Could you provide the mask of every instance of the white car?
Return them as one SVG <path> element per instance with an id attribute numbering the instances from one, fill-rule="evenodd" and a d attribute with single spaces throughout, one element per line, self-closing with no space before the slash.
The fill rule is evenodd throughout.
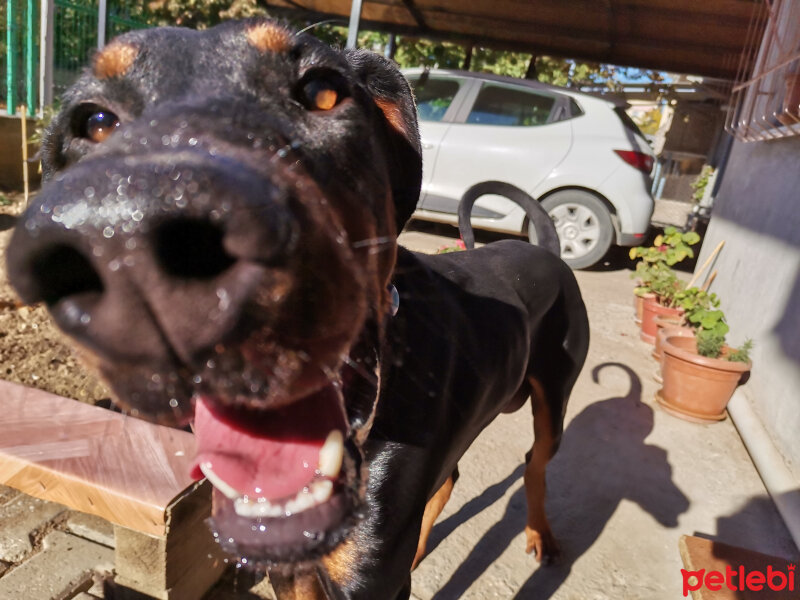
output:
<path id="1" fill-rule="evenodd" d="M 416 95 L 423 149 L 423 173 L 422 194 L 413 218 L 457 224 L 457 204 L 467 190 L 477 184 L 493 180 L 513 184 L 540 201 L 553 219 L 560 239 L 562 257 L 573 269 L 585 268 L 601 260 L 611 245 L 632 246 L 643 243 L 653 211 L 650 174 L 654 160 L 652 149 L 621 106 L 603 98 L 526 80 L 459 71 L 411 69 L 404 72 Z M 535 243 L 535 235 L 522 208 L 499 195 L 485 195 L 477 201 L 471 216 L 475 228 L 526 235 Z"/>

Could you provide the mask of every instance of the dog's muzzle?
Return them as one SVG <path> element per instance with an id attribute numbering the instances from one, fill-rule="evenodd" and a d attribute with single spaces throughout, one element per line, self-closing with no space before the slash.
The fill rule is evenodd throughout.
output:
<path id="1" fill-rule="evenodd" d="M 215 486 L 213 524 L 223 547 L 237 555 L 270 562 L 307 558 L 335 546 L 353 523 L 363 493 L 360 473 L 361 455 L 352 443 L 341 382 L 341 367 L 366 313 L 349 246 L 331 223 L 318 189 L 292 167 L 279 164 L 265 173 L 227 157 L 212 157 L 187 148 L 160 155 L 109 156 L 84 160 L 51 180 L 20 220 L 7 254 L 10 281 L 26 303 L 45 302 L 60 327 L 86 349 L 122 405 L 143 416 L 182 426 L 193 419 L 199 446 L 193 475 L 208 478 Z"/>

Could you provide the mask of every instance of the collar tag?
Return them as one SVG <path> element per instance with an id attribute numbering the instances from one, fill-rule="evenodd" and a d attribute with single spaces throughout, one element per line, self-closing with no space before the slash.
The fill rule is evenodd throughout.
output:
<path id="1" fill-rule="evenodd" d="M 395 316 L 399 310 L 400 302 L 400 298 L 399 293 L 396 287 L 392 283 L 387 287 L 391 297 L 390 315 Z"/>

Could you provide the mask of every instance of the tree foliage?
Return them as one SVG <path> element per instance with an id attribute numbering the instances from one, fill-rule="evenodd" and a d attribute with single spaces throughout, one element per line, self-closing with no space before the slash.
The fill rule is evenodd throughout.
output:
<path id="1" fill-rule="evenodd" d="M 616 91 L 621 89 L 625 81 L 647 80 L 658 83 L 661 79 L 659 73 L 618 67 L 610 65 L 546 56 L 536 56 L 533 71 L 529 68 L 532 55 L 528 53 L 473 46 L 469 70 L 521 78 L 531 74 L 539 81 L 559 86 L 574 87 L 588 86 Z M 139 9 L 132 11 L 129 6 L 127 12 L 142 12 L 136 17 L 154 25 L 177 25 L 200 29 L 206 28 L 228 19 L 268 15 L 268 11 L 256 0 L 154 0 L 141 4 L 124 0 L 116 0 L 119 5 L 139 5 Z M 398 35 L 394 58 L 401 68 L 420 67 L 463 69 L 470 50 L 468 44 L 444 41 L 437 41 Z M 318 25 L 299 19 L 291 23 L 299 28 L 310 26 L 310 33 L 335 46 L 344 47 L 347 35 L 344 18 L 339 23 L 323 23 Z M 359 45 L 383 53 L 389 39 L 388 33 L 364 31 L 359 34 Z"/>
<path id="2" fill-rule="evenodd" d="M 626 82 L 639 81 L 657 84 L 664 80 L 659 72 L 540 55 L 535 57 L 535 68 L 532 73 L 539 82 L 565 87 L 575 87 L 590 86 L 601 91 L 620 91 Z M 401 68 L 422 67 L 450 69 L 463 69 L 468 55 L 468 45 L 452 42 L 431 40 L 398 35 L 396 42 L 395 60 Z M 469 70 L 519 78 L 524 78 L 528 74 L 532 54 L 474 46 Z M 333 45 L 344 46 L 347 35 L 347 28 L 339 25 L 324 24 L 311 30 L 314 35 Z M 388 43 L 389 34 L 376 32 L 361 32 L 358 39 L 359 46 L 383 53 Z"/>
<path id="3" fill-rule="evenodd" d="M 645 134 L 655 135 L 657 133 L 661 121 L 662 113 L 659 108 L 653 108 L 653 109 L 634 119 L 634 120 L 641 131 Z"/>
<path id="4" fill-rule="evenodd" d="M 176 25 L 202 29 L 215 25 L 227 19 L 242 18 L 263 15 L 267 15 L 267 11 L 255 0 L 191 0 L 153 0 L 146 5 L 150 16 L 158 25 Z"/>

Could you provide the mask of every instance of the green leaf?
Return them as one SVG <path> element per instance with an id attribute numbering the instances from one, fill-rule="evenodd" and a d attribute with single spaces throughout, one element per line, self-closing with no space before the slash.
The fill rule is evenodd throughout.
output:
<path id="1" fill-rule="evenodd" d="M 717 323 L 721 321 L 723 315 L 721 311 L 707 311 L 700 322 L 702 327 L 705 329 L 711 329 L 715 327 Z"/>
<path id="2" fill-rule="evenodd" d="M 688 244 L 693 245 L 700 241 L 700 235 L 696 232 L 691 231 L 683 234 L 682 238 L 684 242 Z"/>

